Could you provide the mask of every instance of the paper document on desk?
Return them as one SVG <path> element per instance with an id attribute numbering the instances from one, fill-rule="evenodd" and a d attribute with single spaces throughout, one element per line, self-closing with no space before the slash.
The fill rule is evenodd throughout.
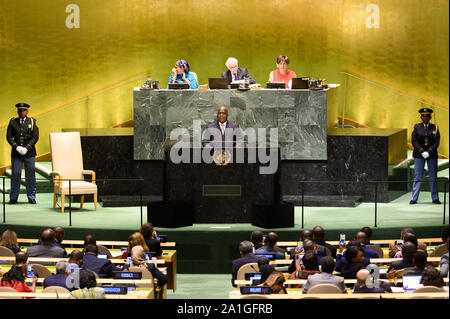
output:
<path id="1" fill-rule="evenodd" d="M 122 255 L 124 253 L 122 252 L 117 252 L 111 251 L 113 252 L 110 252 L 112 257 L 115 258 L 113 257 L 118 257 Z"/>

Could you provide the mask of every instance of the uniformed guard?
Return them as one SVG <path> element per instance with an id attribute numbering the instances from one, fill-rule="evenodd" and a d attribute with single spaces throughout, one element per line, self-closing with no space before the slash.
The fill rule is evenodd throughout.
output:
<path id="1" fill-rule="evenodd" d="M 414 179 L 412 196 L 410 204 L 416 204 L 418 199 L 425 163 L 427 163 L 432 201 L 435 204 L 440 204 L 437 185 L 437 169 L 438 155 L 437 151 L 440 141 L 440 134 L 436 125 L 430 123 L 431 117 L 433 110 L 429 108 L 423 108 L 418 111 L 420 112 L 422 123 L 416 124 L 412 133 L 412 144 L 414 147 L 413 155 L 414 159 L 414 168 L 415 174 Z"/>
<path id="2" fill-rule="evenodd" d="M 36 204 L 36 192 L 35 169 L 35 160 L 36 152 L 35 145 L 39 137 L 39 131 L 34 118 L 27 117 L 28 113 L 29 105 L 25 103 L 19 103 L 15 105 L 19 116 L 10 120 L 7 130 L 7 141 L 12 147 L 11 158 L 12 174 L 10 192 L 10 199 L 9 204 L 16 204 L 19 195 L 22 166 L 23 163 L 25 169 L 26 185 L 26 191 L 29 203 Z"/>

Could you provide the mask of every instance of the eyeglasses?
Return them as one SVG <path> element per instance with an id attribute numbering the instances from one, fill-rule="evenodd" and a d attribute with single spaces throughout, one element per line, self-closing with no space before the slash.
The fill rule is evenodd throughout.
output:
<path id="1" fill-rule="evenodd" d="M 429 114 L 422 114 L 421 117 L 431 117 L 431 115 Z"/>
<path id="2" fill-rule="evenodd" d="M 236 65 L 234 66 L 229 66 L 229 69 L 234 69 L 239 67 Z"/>

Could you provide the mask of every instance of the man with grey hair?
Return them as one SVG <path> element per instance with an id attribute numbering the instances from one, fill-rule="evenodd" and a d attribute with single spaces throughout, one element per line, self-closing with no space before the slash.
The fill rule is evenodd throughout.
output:
<path id="1" fill-rule="evenodd" d="M 235 81 L 248 79 L 250 85 L 251 84 L 255 84 L 256 82 L 250 74 L 246 68 L 239 68 L 238 66 L 238 62 L 237 58 L 229 57 L 226 62 L 225 64 L 229 71 L 225 71 L 221 73 L 221 77 L 228 80 L 227 81 L 229 86 L 231 82 Z"/>
<path id="2" fill-rule="evenodd" d="M 44 282 L 44 288 L 52 286 L 58 286 L 63 287 L 69 290 L 71 290 L 66 285 L 66 279 L 70 274 L 70 266 L 68 262 L 66 261 L 58 261 L 56 264 L 56 274 L 45 278 Z"/>
<path id="3" fill-rule="evenodd" d="M 242 241 L 239 246 L 239 249 L 241 257 L 236 259 L 232 261 L 232 286 L 236 286 L 234 282 L 235 281 L 237 277 L 237 273 L 240 267 L 246 264 L 251 263 L 257 263 L 258 261 L 258 257 L 254 255 L 254 252 L 253 248 L 254 248 L 251 242 L 246 240 L 247 241 Z"/>

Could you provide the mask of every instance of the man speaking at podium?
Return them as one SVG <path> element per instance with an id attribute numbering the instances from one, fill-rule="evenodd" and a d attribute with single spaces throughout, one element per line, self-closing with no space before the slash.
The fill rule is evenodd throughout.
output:
<path id="1" fill-rule="evenodd" d="M 208 124 L 203 137 L 204 146 L 207 147 L 221 148 L 223 149 L 226 147 L 243 147 L 243 137 L 242 132 L 238 124 L 228 121 L 228 109 L 224 106 L 219 106 L 217 114 L 217 120 L 213 122 Z"/>

